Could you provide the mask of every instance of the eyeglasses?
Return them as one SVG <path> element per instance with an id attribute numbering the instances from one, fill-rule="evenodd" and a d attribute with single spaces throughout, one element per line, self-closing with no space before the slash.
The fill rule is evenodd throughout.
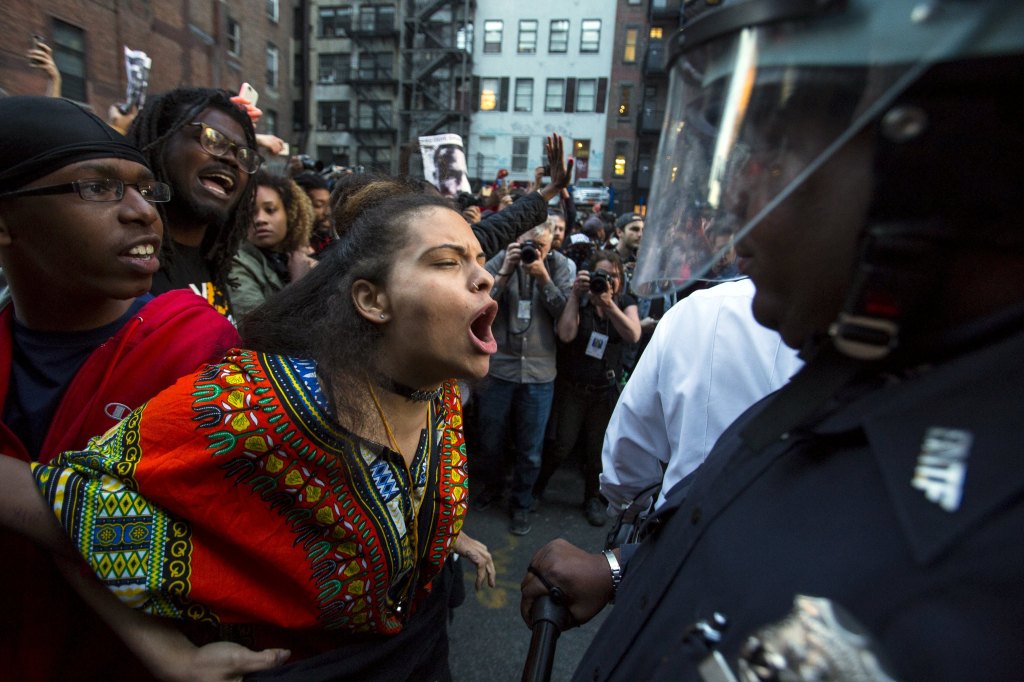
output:
<path id="1" fill-rule="evenodd" d="M 209 154 L 216 157 L 226 157 L 230 152 L 234 157 L 242 170 L 248 174 L 253 174 L 259 169 L 263 161 L 262 157 L 254 149 L 236 144 L 230 141 L 224 134 L 202 122 L 193 122 L 188 125 L 201 127 L 199 138 L 200 146 Z"/>
<path id="2" fill-rule="evenodd" d="M 160 203 L 171 201 L 171 190 L 168 184 L 155 181 L 145 181 L 138 183 L 126 183 L 119 179 L 107 178 L 79 180 L 62 184 L 26 189 L 0 194 L 0 199 L 35 196 L 53 195 L 69 193 L 77 193 L 83 200 L 95 202 L 115 202 L 123 199 L 126 187 L 134 187 L 147 202 Z"/>

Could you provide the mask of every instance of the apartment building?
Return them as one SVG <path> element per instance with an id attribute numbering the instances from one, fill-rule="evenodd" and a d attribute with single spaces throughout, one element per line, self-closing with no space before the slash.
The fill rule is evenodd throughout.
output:
<path id="1" fill-rule="evenodd" d="M 501 167 L 509 170 L 511 180 L 526 181 L 532 178 L 535 167 L 544 163 L 544 138 L 553 131 L 563 135 L 568 153 L 576 159 L 575 178 L 601 177 L 606 163 L 605 143 L 617 0 L 564 0 L 556 4 L 546 0 L 521 0 L 513 4 L 496 0 L 478 0 L 473 25 L 473 74 L 471 107 L 473 111 L 467 143 L 467 160 L 471 176 L 490 181 Z"/>

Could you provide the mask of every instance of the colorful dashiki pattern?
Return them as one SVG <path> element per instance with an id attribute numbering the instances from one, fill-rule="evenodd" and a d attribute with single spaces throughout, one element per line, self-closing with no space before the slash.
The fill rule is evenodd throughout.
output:
<path id="1" fill-rule="evenodd" d="M 212 624 L 257 623 L 288 628 L 395 634 L 428 591 L 464 521 L 467 500 L 466 459 L 457 382 L 446 382 L 442 396 L 431 404 L 432 428 L 424 433 L 409 470 L 399 453 L 356 436 L 335 423 L 312 362 L 233 349 L 224 360 L 178 382 L 80 452 L 65 452 L 49 466 L 34 466 L 36 481 L 74 543 L 102 581 L 127 604 L 150 613 Z"/>

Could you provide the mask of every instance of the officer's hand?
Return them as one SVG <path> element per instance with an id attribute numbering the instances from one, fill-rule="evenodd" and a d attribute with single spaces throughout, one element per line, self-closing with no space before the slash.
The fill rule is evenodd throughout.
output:
<path id="1" fill-rule="evenodd" d="M 611 575 L 607 559 L 601 554 L 590 554 L 562 539 L 556 539 L 539 549 L 529 564 L 552 585 L 563 591 L 566 605 L 577 624 L 582 624 L 594 617 L 614 596 Z M 521 614 L 527 625 L 532 627 L 530 613 L 534 600 L 549 592 L 539 578 L 528 571 L 521 584 Z"/>

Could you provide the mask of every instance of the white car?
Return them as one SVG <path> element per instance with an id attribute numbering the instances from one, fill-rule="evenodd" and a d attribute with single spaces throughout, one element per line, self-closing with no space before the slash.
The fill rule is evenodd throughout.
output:
<path id="1" fill-rule="evenodd" d="M 602 178 L 584 178 L 578 180 L 575 185 L 572 194 L 574 202 L 578 205 L 592 205 L 597 204 L 603 206 L 607 206 L 610 201 L 609 189 Z"/>

